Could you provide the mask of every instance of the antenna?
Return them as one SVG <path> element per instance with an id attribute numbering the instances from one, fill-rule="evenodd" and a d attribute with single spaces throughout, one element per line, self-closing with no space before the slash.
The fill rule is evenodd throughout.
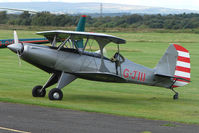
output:
<path id="1" fill-rule="evenodd" d="M 102 17 L 103 5 L 103 3 L 100 3 L 100 17 Z"/>

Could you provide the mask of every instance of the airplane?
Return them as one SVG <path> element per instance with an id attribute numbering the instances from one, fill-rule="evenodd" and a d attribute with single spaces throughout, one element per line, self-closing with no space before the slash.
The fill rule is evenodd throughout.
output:
<path id="1" fill-rule="evenodd" d="M 45 38 L 28 38 L 24 39 L 19 39 L 19 42 L 28 43 L 43 44 L 49 43 L 49 41 Z M 14 40 L 12 39 L 1 39 L 0 42 L 0 48 L 5 48 L 9 45 L 14 43 Z"/>
<path id="2" fill-rule="evenodd" d="M 137 64 L 125 58 L 121 55 L 119 46 L 126 43 L 125 40 L 115 36 L 99 33 L 82 32 L 74 31 L 55 30 L 51 31 L 37 32 L 38 35 L 41 35 L 48 39 L 51 43 L 51 46 L 47 46 L 28 43 L 19 43 L 16 31 L 14 31 L 14 44 L 8 46 L 8 48 L 19 56 L 20 58 L 46 72 L 52 74 L 48 80 L 43 86 L 39 85 L 35 86 L 32 90 L 32 97 L 45 97 L 47 88 L 57 83 L 56 88 L 51 89 L 48 94 L 49 100 L 62 100 L 63 96 L 62 88 L 63 88 L 78 78 L 89 80 L 105 82 L 122 83 L 129 83 L 146 85 L 151 86 L 155 86 L 167 88 L 171 90 L 175 93 L 172 99 L 178 99 L 178 93 L 173 89 L 176 87 L 180 87 L 186 85 L 190 82 L 190 58 L 189 51 L 183 47 L 177 44 L 171 44 L 166 51 L 158 63 L 155 68 L 152 69 L 139 64 Z M 117 47 L 117 51 L 112 58 L 108 58 L 104 56 L 103 50 L 105 46 L 110 43 L 114 43 Z M 96 41 L 100 49 L 100 53 L 86 51 L 86 48 L 90 40 Z M 82 38 L 86 40 L 82 48 L 78 48 L 76 40 L 82 40 Z M 74 47 L 70 47 L 70 42 L 74 42 Z M 58 46 L 56 45 L 60 40 L 64 40 Z"/>
<path id="3" fill-rule="evenodd" d="M 49 39 L 43 38 L 28 38 L 24 39 L 19 39 L 19 42 L 26 43 L 42 44 L 46 44 L 51 43 L 47 40 Z M 82 15 L 80 18 L 80 19 L 76 28 L 76 31 L 84 31 L 85 29 L 86 15 Z M 0 39 L 0 48 L 5 48 L 9 45 L 14 43 L 14 39 Z M 80 48 L 84 47 L 83 46 L 83 40 L 76 40 L 78 41 L 77 46 Z M 12 9 L 15 10 L 17 9 Z"/>

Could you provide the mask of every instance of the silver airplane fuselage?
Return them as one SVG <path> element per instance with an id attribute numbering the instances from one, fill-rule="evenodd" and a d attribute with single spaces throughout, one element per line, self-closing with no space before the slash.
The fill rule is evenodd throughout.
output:
<path id="1" fill-rule="evenodd" d="M 35 44 L 24 44 L 21 48 L 20 57 L 24 60 L 41 69 L 49 73 L 62 72 L 68 73 L 74 75 L 79 78 L 83 78 L 85 79 L 97 81 L 127 83 L 132 83 L 148 85 L 152 86 L 156 86 L 169 87 L 169 85 L 165 86 L 165 84 L 160 82 L 155 78 L 154 74 L 154 70 L 135 63 L 127 59 L 116 68 L 116 63 L 105 57 L 103 58 L 105 66 L 109 70 L 106 72 L 100 72 L 101 60 L 101 55 L 93 52 L 89 52 L 85 51 L 81 53 L 74 49 L 70 48 L 63 48 L 59 50 L 55 47 L 39 45 Z M 10 45 L 9 48 L 16 53 L 19 48 L 15 48 Z"/>

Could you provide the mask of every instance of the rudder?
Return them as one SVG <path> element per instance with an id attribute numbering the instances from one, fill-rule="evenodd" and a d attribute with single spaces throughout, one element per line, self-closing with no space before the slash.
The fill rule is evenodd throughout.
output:
<path id="1" fill-rule="evenodd" d="M 155 69 L 155 73 L 156 75 L 169 77 L 173 79 L 173 83 L 175 83 L 171 86 L 172 88 L 177 87 L 183 86 L 189 83 L 190 81 L 190 58 L 189 51 L 183 47 L 179 45 L 175 44 L 171 44 L 168 48 L 167 50 L 163 56 L 160 60 Z"/>
<path id="2" fill-rule="evenodd" d="M 183 78 L 181 79 L 177 79 L 176 80 L 176 81 L 173 86 L 174 87 L 172 88 L 177 87 L 183 86 L 189 83 L 190 79 L 191 66 L 190 63 L 190 55 L 188 50 L 181 46 L 176 44 L 173 44 L 175 48 L 178 53 L 177 61 L 176 62 L 176 66 L 175 70 L 174 77 L 179 78 Z M 188 81 L 182 80 L 183 79 L 185 79 Z"/>

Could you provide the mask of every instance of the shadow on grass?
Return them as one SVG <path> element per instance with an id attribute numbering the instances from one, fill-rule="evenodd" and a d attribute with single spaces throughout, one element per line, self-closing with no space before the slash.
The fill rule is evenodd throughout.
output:
<path id="1" fill-rule="evenodd" d="M 96 95 L 76 94 L 69 94 L 71 95 L 65 96 L 63 100 L 66 101 L 71 101 L 86 102 L 90 101 L 91 102 L 102 102 L 113 103 L 128 104 L 139 103 L 137 102 L 142 103 L 160 102 L 170 102 L 175 101 L 172 98 L 168 97 L 169 98 L 155 97 L 147 97 L 139 96 L 133 97 L 127 96 L 129 97 L 122 96 L 116 95 L 118 96 L 110 96 Z"/>
<path id="2" fill-rule="evenodd" d="M 88 94 L 71 94 L 69 95 L 65 95 L 63 100 L 66 101 L 86 102 L 102 102 L 120 104 L 137 104 L 135 103 L 143 104 L 160 103 L 179 104 L 185 104 L 189 105 L 190 103 L 194 104 L 195 102 L 197 105 L 198 101 L 197 99 L 189 98 L 181 98 L 180 96 L 178 100 L 173 100 L 173 95 L 159 96 L 154 97 L 154 96 L 138 95 L 127 95 L 129 96 L 121 95 L 108 95 L 92 94 L 94 95 Z"/>

